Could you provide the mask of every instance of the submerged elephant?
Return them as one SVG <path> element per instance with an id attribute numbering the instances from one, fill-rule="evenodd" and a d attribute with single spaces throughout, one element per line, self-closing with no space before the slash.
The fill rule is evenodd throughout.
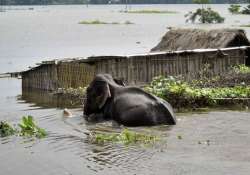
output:
<path id="1" fill-rule="evenodd" d="M 127 126 L 148 126 L 161 124 L 176 125 L 176 120 L 171 105 L 167 102 L 142 90 L 142 89 L 135 87 L 126 87 L 122 82 L 112 78 L 112 76 L 108 74 L 98 74 L 90 84 L 87 90 L 87 96 L 84 102 L 84 116 L 88 119 L 92 117 L 95 118 L 102 118 L 108 120 L 113 120 L 120 124 Z"/>

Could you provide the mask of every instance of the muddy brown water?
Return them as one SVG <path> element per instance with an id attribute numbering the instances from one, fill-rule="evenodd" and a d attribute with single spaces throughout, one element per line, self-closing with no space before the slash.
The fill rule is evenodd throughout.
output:
<path id="1" fill-rule="evenodd" d="M 237 174 L 248 175 L 250 172 L 250 111 L 239 111 L 221 110 L 199 113 L 181 113 L 177 114 L 178 124 L 172 127 L 164 126 L 129 128 L 132 130 L 144 133 L 151 133 L 160 137 L 162 140 L 150 146 L 126 145 L 108 143 L 103 145 L 96 145 L 89 142 L 85 133 L 98 129 L 101 130 L 109 130 L 112 132 L 119 132 L 123 128 L 116 128 L 112 126 L 111 122 L 92 124 L 86 123 L 82 117 L 82 112 L 81 108 L 74 108 L 70 109 L 73 114 L 73 118 L 64 118 L 62 115 L 62 107 L 71 105 L 60 102 L 56 99 L 52 104 L 58 104 L 48 108 L 45 101 L 38 98 L 37 94 L 32 99 L 32 93 L 28 96 L 21 97 L 20 80 L 12 79 L 0 79 L 1 86 L 0 89 L 1 93 L 0 110 L 0 120 L 7 120 L 14 124 L 18 123 L 23 115 L 33 115 L 40 126 L 46 129 L 49 133 L 48 137 L 40 140 L 32 139 L 26 139 L 14 136 L 0 139 L 0 166 L 1 174 L 13 175 L 18 174 L 32 175 L 65 174 L 81 175 L 90 174 L 165 174 L 178 174 L 182 175 L 191 174 Z"/>

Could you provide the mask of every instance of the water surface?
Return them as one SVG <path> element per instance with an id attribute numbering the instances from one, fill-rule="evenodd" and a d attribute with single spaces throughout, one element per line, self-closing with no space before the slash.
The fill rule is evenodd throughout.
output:
<path id="1" fill-rule="evenodd" d="M 0 120 L 6 120 L 16 125 L 24 115 L 33 115 L 36 121 L 49 132 L 48 138 L 39 140 L 25 139 L 14 136 L 0 139 L 0 173 L 9 175 L 22 174 L 30 175 L 67 174 L 79 175 L 88 174 L 176 174 L 181 175 L 192 174 L 233 174 L 248 175 L 250 171 L 250 154 L 249 150 L 250 140 L 249 132 L 250 114 L 249 110 L 243 111 L 220 110 L 201 113 L 178 114 L 178 124 L 173 127 L 164 126 L 131 128 L 129 129 L 145 133 L 149 132 L 162 138 L 161 142 L 149 147 L 133 145 L 128 146 L 107 143 L 101 146 L 89 143 L 86 134 L 93 130 L 102 129 L 118 132 L 123 128 L 114 128 L 111 122 L 92 124 L 87 123 L 83 120 L 81 107 L 74 105 L 74 101 L 58 98 L 49 93 L 22 91 L 21 86 L 21 80 L 15 79 L 0 79 Z M 169 26 L 176 27 L 191 27 L 212 28 L 233 27 L 242 24 L 250 23 L 249 17 L 242 15 L 230 15 L 226 9 L 229 5 L 212 5 L 215 9 L 220 11 L 226 18 L 225 24 L 209 25 L 185 24 L 184 14 L 198 6 L 196 5 L 155 5 L 129 6 L 133 10 L 146 8 L 151 9 L 174 10 L 180 13 L 170 15 L 162 14 L 155 15 L 131 14 L 118 13 L 120 10 L 124 10 L 125 6 L 119 5 L 101 6 L 80 6 L 34 6 L 34 10 L 26 10 L 27 6 L 16 6 L 8 7 L 7 12 L 0 12 L 0 72 L 20 71 L 35 63 L 45 59 L 108 54 L 130 54 L 147 52 L 158 42 Z M 97 19 L 109 22 L 123 22 L 127 20 L 135 23 L 135 25 L 109 25 L 87 26 L 78 24 L 79 21 Z M 61 113 L 64 107 L 71 108 L 74 118 L 64 118 Z M 246 27 L 248 38 L 250 33 Z"/>

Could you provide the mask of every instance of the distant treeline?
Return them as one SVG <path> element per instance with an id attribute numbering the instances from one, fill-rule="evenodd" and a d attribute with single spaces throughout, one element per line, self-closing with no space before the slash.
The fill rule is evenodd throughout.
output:
<path id="1" fill-rule="evenodd" d="M 44 5 L 63 4 L 87 4 L 85 3 L 94 4 L 110 4 L 108 3 L 117 4 L 127 4 L 125 3 L 134 4 L 179 4 L 192 3 L 192 0 L 0 0 L 0 4 L 3 5 Z M 227 3 L 244 3 L 248 1 L 246 0 L 211 0 L 211 3 L 216 3 L 220 4 Z"/>

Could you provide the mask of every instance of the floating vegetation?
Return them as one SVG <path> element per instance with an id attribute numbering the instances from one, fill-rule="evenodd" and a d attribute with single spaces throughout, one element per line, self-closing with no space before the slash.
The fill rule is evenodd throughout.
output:
<path id="1" fill-rule="evenodd" d="M 106 22 L 98 20 L 94 20 L 92 21 L 81 21 L 77 24 L 93 25 L 124 25 L 122 24 L 127 25 L 133 24 L 135 23 L 128 21 L 123 22 L 125 23 L 115 22 Z"/>
<path id="2" fill-rule="evenodd" d="M 5 137 L 10 136 L 16 134 L 21 135 L 19 136 L 32 137 L 34 136 L 38 138 L 42 138 L 46 136 L 47 136 L 47 132 L 43 129 L 39 127 L 36 125 L 32 116 L 24 116 L 22 119 L 21 123 L 19 124 L 18 125 L 20 129 L 20 130 L 15 128 L 6 122 L 5 121 L 1 121 L 0 124 L 0 137 Z"/>
<path id="3" fill-rule="evenodd" d="M 148 9 L 149 10 L 146 9 L 142 10 L 136 10 L 122 11 L 120 12 L 127 13 L 142 14 L 175 14 L 179 12 L 175 11 L 162 10 L 158 10 Z"/>
<path id="4" fill-rule="evenodd" d="M 224 99 L 231 99 L 231 100 L 240 98 L 244 99 L 250 98 L 250 86 L 240 85 L 233 87 L 206 87 L 204 88 L 198 87 L 182 80 L 179 80 L 171 76 L 166 78 L 161 76 L 153 79 L 153 80 L 149 86 L 145 87 L 146 91 L 164 99 L 171 103 L 175 108 L 191 107 L 192 108 L 208 106 L 213 106 L 222 104 L 221 100 Z"/>
<path id="5" fill-rule="evenodd" d="M 8 123 L 4 121 L 1 121 L 0 124 L 0 137 L 5 137 L 13 135 L 16 133 L 16 130 Z"/>
<path id="6" fill-rule="evenodd" d="M 37 126 L 34 121 L 32 116 L 24 116 L 22 119 L 21 123 L 18 126 L 21 128 L 20 133 L 21 136 L 26 136 L 30 137 L 34 136 L 38 138 L 42 138 L 46 136 L 47 134 L 47 132 L 43 129 Z"/>
<path id="7" fill-rule="evenodd" d="M 103 144 L 107 142 L 116 143 L 121 143 L 126 145 L 133 144 L 152 144 L 159 140 L 160 139 L 156 136 L 139 133 L 126 129 L 125 129 L 120 133 L 102 133 L 92 132 L 89 134 L 89 138 L 90 142 L 97 144 Z"/>

